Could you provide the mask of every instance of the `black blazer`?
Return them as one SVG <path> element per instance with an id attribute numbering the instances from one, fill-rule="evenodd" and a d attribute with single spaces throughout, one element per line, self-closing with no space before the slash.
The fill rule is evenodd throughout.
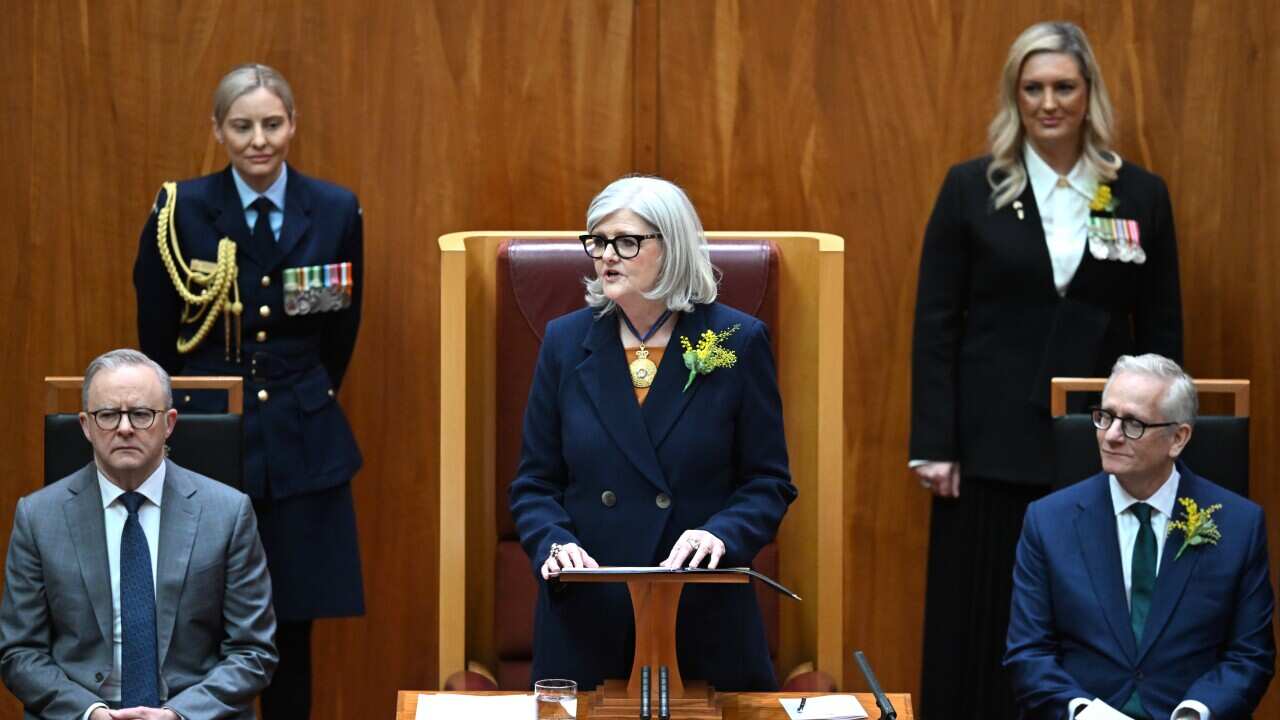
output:
<path id="1" fill-rule="evenodd" d="M 910 458 L 961 462 L 963 474 L 1022 484 L 1050 484 L 1052 477 L 1051 420 L 1048 411 L 1049 379 L 1055 376 L 1107 376 L 1118 355 L 1153 352 L 1182 361 L 1182 326 L 1176 240 L 1168 189 L 1158 176 L 1127 162 L 1111 184 L 1116 217 L 1137 220 L 1147 258 L 1144 264 L 1096 259 L 1087 250 L 1064 298 L 1057 294 L 1042 224 L 1029 180 L 1020 198 L 1025 216 L 1020 219 L 1011 205 L 995 211 L 985 173 L 991 159 L 985 156 L 950 168 L 926 229 L 921 259 L 914 332 Z"/>

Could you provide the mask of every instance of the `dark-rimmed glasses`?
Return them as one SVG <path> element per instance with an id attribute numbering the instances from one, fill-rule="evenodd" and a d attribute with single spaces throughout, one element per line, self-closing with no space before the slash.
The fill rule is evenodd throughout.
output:
<path id="1" fill-rule="evenodd" d="M 1115 420 L 1120 420 L 1123 434 L 1128 438 L 1134 440 L 1141 439 L 1148 428 L 1154 428 L 1178 425 L 1178 422 L 1148 423 L 1136 418 L 1119 416 L 1107 410 L 1096 407 L 1091 409 L 1093 423 L 1097 429 L 1105 431 L 1110 428 Z"/>
<path id="2" fill-rule="evenodd" d="M 86 413 L 93 417 L 98 427 L 103 430 L 114 430 L 118 428 L 123 416 L 128 416 L 130 426 L 135 430 L 145 430 L 151 427 L 155 420 L 156 416 L 165 411 L 147 408 L 133 408 L 126 410 L 114 408 L 107 408 Z"/>
<path id="3" fill-rule="evenodd" d="M 636 257 L 640 251 L 642 241 L 649 239 L 661 239 L 661 233 L 650 233 L 652 234 L 638 235 L 630 234 L 618 235 L 610 239 L 602 235 L 586 234 L 579 236 L 585 251 L 592 259 L 599 259 L 603 257 L 608 246 L 612 245 L 616 254 L 623 259 L 630 259 Z"/>

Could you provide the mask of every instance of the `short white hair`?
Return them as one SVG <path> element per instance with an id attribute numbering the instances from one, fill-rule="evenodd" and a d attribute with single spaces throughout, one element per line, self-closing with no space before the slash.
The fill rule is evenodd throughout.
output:
<path id="1" fill-rule="evenodd" d="M 671 311 L 692 311 L 694 305 L 714 302 L 718 292 L 718 275 L 710 260 L 708 243 L 698 215 L 685 192 L 675 184 L 661 178 L 650 176 L 627 176 L 612 182 L 593 199 L 587 211 L 586 224 L 588 233 L 593 233 L 598 225 L 620 210 L 629 210 L 650 224 L 662 235 L 663 257 L 655 285 L 644 297 L 662 300 Z M 601 281 L 598 277 L 584 279 L 587 303 L 602 315 L 613 310 L 614 303 L 604 295 Z"/>
<path id="2" fill-rule="evenodd" d="M 1175 361 L 1157 354 L 1149 353 L 1137 356 L 1123 355 L 1116 360 L 1103 392 L 1104 396 L 1112 381 L 1121 373 L 1133 373 L 1170 381 L 1160 402 L 1165 421 L 1193 425 L 1198 414 L 1198 395 L 1192 378 Z"/>
<path id="3" fill-rule="evenodd" d="M 97 357 L 90 363 L 85 371 L 82 386 L 82 409 L 89 412 L 89 393 L 92 381 L 101 372 L 127 366 L 144 366 L 150 368 L 157 376 L 161 384 L 165 402 L 165 411 L 173 407 L 172 393 L 170 376 L 160 365 L 141 352 L 133 349 L 124 348 L 109 351 Z"/>

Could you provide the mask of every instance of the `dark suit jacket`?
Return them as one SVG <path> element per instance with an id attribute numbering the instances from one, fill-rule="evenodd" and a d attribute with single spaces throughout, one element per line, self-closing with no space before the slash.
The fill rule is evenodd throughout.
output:
<path id="1" fill-rule="evenodd" d="M 347 189 L 307 176 L 289 166 L 284 221 L 275 251 L 264 252 L 254 246 L 230 169 L 179 183 L 176 226 L 184 259 L 216 260 L 218 242 L 226 236 L 236 242 L 240 297 L 244 306 L 241 362 L 226 359 L 224 326 L 220 319 L 204 342 L 186 355 L 176 353 L 176 340 L 193 332 L 193 325 L 179 325 L 183 304 L 161 262 L 157 246 L 157 214 L 154 209 L 142 233 L 134 273 L 141 349 L 173 375 L 237 375 L 244 378 L 245 492 L 256 500 L 302 499 L 309 507 L 300 513 L 277 512 L 263 522 L 263 533 L 277 586 L 277 609 L 285 620 L 363 613 L 363 600 L 356 533 L 347 485 L 363 462 L 352 431 L 335 396 L 354 348 L 363 301 L 362 220 L 358 199 Z M 284 312 L 282 272 L 285 268 L 352 262 L 355 292 L 350 308 L 292 317 Z M 176 393 L 175 404 L 181 412 L 225 412 L 225 401 L 212 393 Z M 318 545 L 313 525 L 320 518 L 330 518 Z M 294 577 L 327 577 L 325 582 L 294 582 Z M 279 568 L 307 569 L 305 573 L 281 574 Z M 162 208 L 168 198 L 161 192 L 156 205 Z"/>
<path id="2" fill-rule="evenodd" d="M 759 320 L 717 303 L 682 314 L 643 407 L 636 402 L 614 314 L 597 320 L 587 308 L 549 322 L 539 355 L 525 417 L 522 457 L 510 493 L 512 515 L 536 575 L 554 543 L 577 543 L 603 565 L 648 566 L 659 564 L 684 530 L 704 528 L 726 543 L 721 567 L 746 566 L 771 539 L 796 491 L 790 480 L 779 393 L 767 331 Z M 626 588 L 621 583 L 568 586 L 543 582 L 539 574 L 532 677 L 570 677 L 586 688 L 630 674 L 634 641 L 632 610 Z M 706 680 L 721 690 L 763 690 L 777 687 L 754 591 L 749 585 L 690 585 L 683 592 L 676 631 L 680 670 L 685 678 Z M 736 323 L 742 326 L 725 344 L 737 353 L 737 364 L 699 377 L 682 393 L 687 376 L 677 338 L 688 337 L 694 344 L 705 329 L 723 330 Z M 610 507 L 601 501 L 604 491 L 613 491 L 617 503 Z M 668 508 L 658 506 L 659 495 L 671 499 Z"/>
<path id="3" fill-rule="evenodd" d="M 920 267 L 913 350 L 911 459 L 960 461 L 965 475 L 1029 484 L 1051 483 L 1051 423 L 1048 411 L 1049 379 L 1055 376 L 1107 376 L 1118 355 L 1153 352 L 1181 361 L 1182 330 L 1176 241 L 1169 195 L 1162 179 L 1128 162 L 1111 185 L 1118 217 L 1138 220 L 1147 260 L 1142 264 L 1098 260 L 1086 251 L 1065 297 L 1057 295 L 1043 229 L 1030 181 L 1021 196 L 1025 218 L 1020 219 L 1010 205 L 994 212 L 985 173 L 991 158 L 981 158 L 950 168 L 926 229 Z"/>
<path id="4" fill-rule="evenodd" d="M 187 718 L 253 718 L 252 700 L 267 686 L 278 660 L 273 641 L 276 623 L 271 604 L 271 585 L 252 507 L 245 494 L 168 461 L 162 499 L 156 579 L 157 641 L 163 703 Z M 91 465 L 18 501 L 6 563 L 3 602 L 0 606 L 0 672 L 7 687 L 25 705 L 27 718 L 79 718 L 91 704 L 102 701 L 99 691 L 113 664 L 112 595 L 103 512 L 95 465 Z"/>
<path id="5" fill-rule="evenodd" d="M 1177 497 L 1191 497 L 1201 507 L 1222 503 L 1213 517 L 1223 536 L 1216 545 L 1192 546 L 1175 561 L 1183 537 L 1175 530 L 1166 540 L 1141 646 L 1135 643 L 1124 586 L 1114 510 L 1105 473 L 1049 495 L 1029 507 L 1018 546 L 1006 660 L 1019 704 L 1028 718 L 1064 718 L 1070 699 L 1100 697 L 1114 707 L 1121 707 L 1136 687 L 1145 708 L 1156 718 L 1167 718 L 1182 700 L 1195 699 L 1207 705 L 1214 720 L 1248 718 L 1267 688 L 1274 671 L 1275 653 L 1272 625 L 1274 601 L 1270 580 L 1264 514 L 1259 506 L 1200 477 L 1181 464 Z M 1183 516 L 1180 504 L 1174 517 Z"/>

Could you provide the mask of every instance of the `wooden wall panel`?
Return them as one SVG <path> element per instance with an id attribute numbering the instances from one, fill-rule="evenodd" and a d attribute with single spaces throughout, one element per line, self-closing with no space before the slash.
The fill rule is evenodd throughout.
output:
<path id="1" fill-rule="evenodd" d="M 0 440 L 0 527 L 8 528 L 16 497 L 38 486 L 40 376 L 78 373 L 94 353 L 136 341 L 130 270 L 141 225 L 160 181 L 214 171 L 225 159 L 210 135 L 207 109 L 214 82 L 234 63 L 257 58 L 284 70 L 298 94 L 299 129 L 291 158 L 300 169 L 355 188 L 365 206 L 369 308 L 343 397 L 368 461 L 356 485 L 370 611 L 366 619 L 321 623 L 317 635 L 317 718 L 391 711 L 394 688 L 425 685 L 433 675 L 438 389 L 435 385 L 439 312 L 437 235 L 467 228 L 578 227 L 587 201 L 607 180 L 632 169 L 663 173 L 687 187 L 710 229 L 815 229 L 844 235 L 846 244 L 847 579 L 877 577 L 875 595 L 851 585 L 844 624 L 853 646 L 868 650 L 887 687 L 917 690 L 928 500 L 905 474 L 911 317 L 921 233 L 947 165 L 982 152 L 1000 63 L 1016 32 L 1040 18 L 1065 17 L 1082 23 L 1095 43 L 1122 120 L 1121 153 L 1168 179 L 1180 231 L 1190 371 L 1198 375 L 1250 377 L 1254 382 L 1254 495 L 1272 511 L 1272 556 L 1280 551 L 1277 431 L 1280 253 L 1267 235 L 1279 224 L 1280 120 L 1270 106 L 1280 90 L 1280 10 L 1267 3 L 1068 0 L 971 0 L 882 4 L 828 0 L 469 0 L 251 3 L 243 0 L 177 4 L 144 0 L 103 3 L 6 2 L 0 58 L 6 100 L 0 106 L 0 208 L 6 213 L 10 262 L 0 267 L 0 303 L 8 309 L 0 374 L 11 386 L 11 414 L 24 419 Z M 1280 714 L 1274 692 L 1261 713 Z M 0 717 L 17 707 L 4 695 Z M 862 686 L 850 667 L 845 686 Z"/>
<path id="2" fill-rule="evenodd" d="M 1181 240 L 1189 370 L 1198 376 L 1252 377 L 1255 395 L 1254 456 L 1255 497 L 1277 515 L 1280 498 L 1273 481 L 1280 455 L 1271 447 L 1276 425 L 1277 251 L 1265 238 L 1280 219 L 1275 203 L 1276 117 L 1261 105 L 1280 88 L 1276 9 L 1252 3 L 1058 2 L 1015 3 L 969 0 L 938 3 L 726 2 L 667 2 L 661 7 L 659 173 L 685 184 L 709 229 L 816 229 L 846 237 L 846 441 L 847 578 L 876 578 L 873 593 L 850 585 L 846 605 L 846 636 L 874 660 L 884 686 L 918 692 L 929 501 L 905 470 L 910 394 L 910 348 L 916 274 L 924 225 L 947 166 L 981 153 L 1003 58 L 1016 33 L 1037 20 L 1061 17 L 1076 21 L 1090 33 L 1122 121 L 1121 154 L 1163 175 L 1170 183 Z M 851 665 L 846 666 L 845 687 L 864 686 Z M 1261 714 L 1280 707 L 1273 691 Z M 1271 555 L 1280 547 L 1273 521 Z"/>

